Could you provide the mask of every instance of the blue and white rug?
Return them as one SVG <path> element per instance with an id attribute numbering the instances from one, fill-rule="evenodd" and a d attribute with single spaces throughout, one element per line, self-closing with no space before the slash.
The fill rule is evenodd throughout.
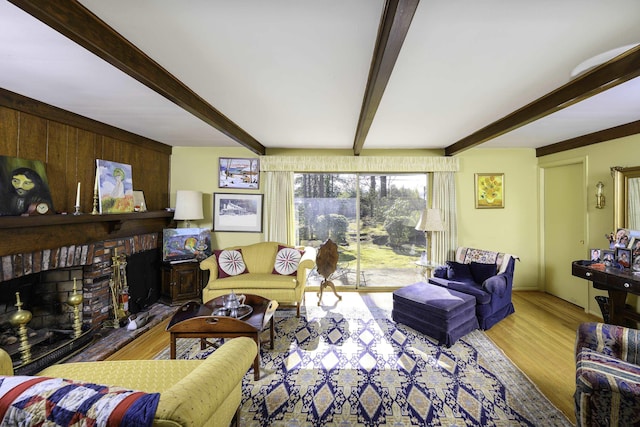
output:
<path id="1" fill-rule="evenodd" d="M 474 331 L 449 348 L 438 346 L 436 341 L 410 328 L 393 322 L 387 309 L 377 306 L 368 297 L 354 294 L 330 309 L 308 305 L 299 319 L 293 313 L 278 311 L 276 318 L 276 337 L 274 351 L 265 344 L 261 351 L 261 380 L 253 381 L 253 369 L 244 378 L 240 425 L 245 426 L 536 426 L 572 426 L 569 421 L 487 337 L 482 331 Z M 199 345 L 177 350 L 180 358 L 204 358 L 208 353 L 199 352 Z"/>

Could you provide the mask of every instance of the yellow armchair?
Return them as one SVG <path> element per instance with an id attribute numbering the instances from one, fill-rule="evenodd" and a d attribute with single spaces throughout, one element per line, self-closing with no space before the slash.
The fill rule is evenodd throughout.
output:
<path id="1" fill-rule="evenodd" d="M 53 365 L 42 371 L 37 375 L 120 387 L 150 393 L 160 393 L 160 398 L 154 420 L 154 426 L 228 427 L 240 408 L 242 379 L 252 365 L 257 352 L 257 346 L 252 339 L 244 337 L 228 340 L 205 360 L 140 360 L 83 362 Z M 6 376 L 14 374 L 10 356 L 0 348 L 0 374 Z"/>

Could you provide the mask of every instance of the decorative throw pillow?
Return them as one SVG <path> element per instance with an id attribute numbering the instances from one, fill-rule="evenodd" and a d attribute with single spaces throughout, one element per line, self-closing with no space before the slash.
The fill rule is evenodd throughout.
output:
<path id="1" fill-rule="evenodd" d="M 304 251 L 280 245 L 279 244 L 277 254 L 276 254 L 274 266 L 272 274 L 287 275 L 293 276 L 297 274 L 298 266 L 301 258 L 304 253 Z"/>
<path id="2" fill-rule="evenodd" d="M 471 272 L 469 264 L 464 264 L 452 261 L 447 261 L 448 268 L 449 270 L 447 278 L 462 282 L 467 281 L 474 281 L 474 278 Z"/>
<path id="3" fill-rule="evenodd" d="M 235 250 L 213 250 L 218 264 L 218 277 L 221 278 L 249 273 L 244 261 L 243 258 L 241 249 Z"/>
<path id="4" fill-rule="evenodd" d="M 471 262 L 470 265 L 470 269 L 474 279 L 477 283 L 481 284 L 490 277 L 496 275 L 497 269 L 497 264 L 490 264 Z"/>

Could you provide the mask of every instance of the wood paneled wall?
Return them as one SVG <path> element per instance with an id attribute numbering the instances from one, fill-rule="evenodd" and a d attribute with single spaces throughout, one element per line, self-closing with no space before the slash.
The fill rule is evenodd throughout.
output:
<path id="1" fill-rule="evenodd" d="M 169 188 L 171 147 L 163 144 L 49 105 L 0 88 L 0 155 L 16 157 L 42 161 L 46 166 L 47 175 L 55 210 L 74 212 L 77 183 L 81 181 L 81 211 L 87 213 L 92 212 L 96 159 L 108 160 L 132 165 L 134 190 L 143 190 L 148 210 L 159 210 L 169 206 Z"/>

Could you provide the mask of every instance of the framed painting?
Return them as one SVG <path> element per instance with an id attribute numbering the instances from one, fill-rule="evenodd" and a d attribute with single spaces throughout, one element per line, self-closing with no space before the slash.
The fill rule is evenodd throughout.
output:
<path id="1" fill-rule="evenodd" d="M 214 219 L 213 226 L 213 231 L 250 232 L 262 232 L 263 198 L 263 194 L 243 194 L 221 193 L 214 193 L 213 204 Z"/>
<path id="2" fill-rule="evenodd" d="M 486 208 L 504 208 L 504 189 L 505 179 L 503 173 L 475 173 L 475 208 L 479 209 Z"/>
<path id="3" fill-rule="evenodd" d="M 260 173 L 259 166 L 259 159 L 255 158 L 219 158 L 219 188 L 248 189 L 259 189 L 259 184 Z"/>
<path id="4" fill-rule="evenodd" d="M 46 173 L 45 166 L 42 161 L 25 159 L 16 157 L 0 156 L 0 215 L 9 215 L 13 216 L 24 215 L 52 214 L 54 210 Z"/>
<path id="5" fill-rule="evenodd" d="M 137 212 L 146 212 L 147 210 L 145 199 L 143 191 L 134 190 L 133 193 L 134 207 L 134 211 Z"/>
<path id="6" fill-rule="evenodd" d="M 211 239 L 209 230 L 200 228 L 179 228 L 175 229 L 163 229 L 163 261 L 173 262 L 171 261 L 202 260 L 211 255 Z"/>
<path id="7" fill-rule="evenodd" d="M 132 175 L 132 169 L 130 165 L 106 160 L 96 159 L 97 169 L 96 187 L 98 188 L 99 209 L 101 213 L 127 213 L 134 212 L 134 201 Z"/>

